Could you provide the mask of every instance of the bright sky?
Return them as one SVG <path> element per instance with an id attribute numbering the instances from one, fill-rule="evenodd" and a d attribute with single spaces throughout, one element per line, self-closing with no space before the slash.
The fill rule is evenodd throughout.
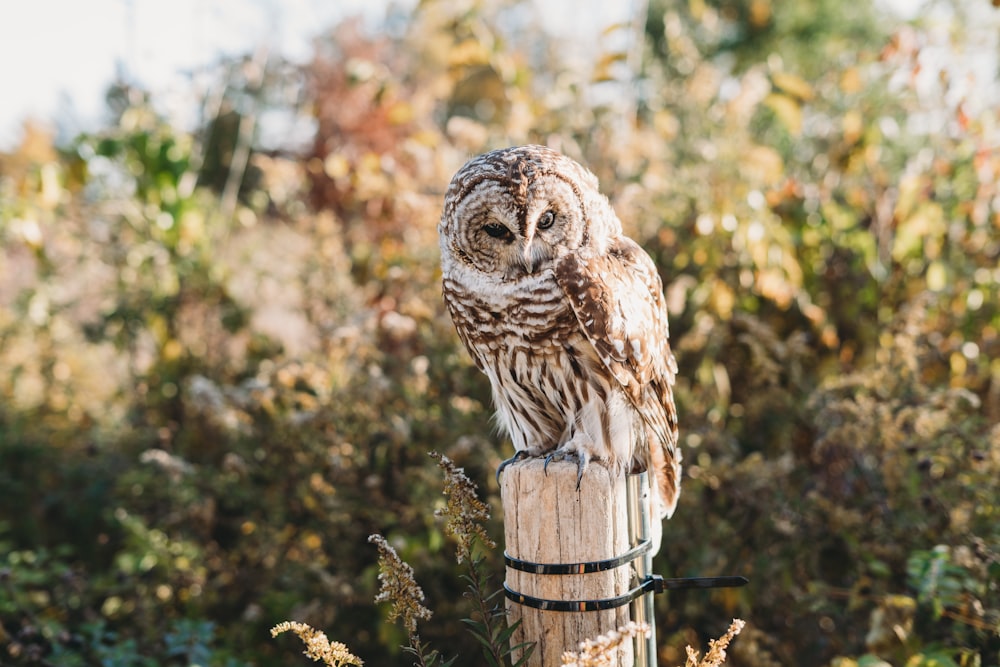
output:
<path id="1" fill-rule="evenodd" d="M 213 63 L 222 55 L 246 54 L 263 45 L 294 60 L 306 61 L 311 53 L 311 38 L 345 16 L 359 14 L 376 20 L 390 1 L 409 7 L 415 0 L 159 0 L 0 0 L 0 151 L 11 149 L 19 141 L 22 122 L 29 117 L 52 121 L 64 139 L 85 128 L 96 127 L 105 110 L 103 93 L 121 65 L 128 79 L 156 92 L 161 105 L 171 92 L 191 97 L 183 72 Z M 578 0 L 538 0 L 544 18 L 560 35 L 581 34 L 597 20 L 604 24 L 615 21 L 611 8 L 627 17 L 638 0 L 621 3 L 589 0 L 587 12 L 566 12 L 566 6 L 578 6 Z M 996 34 L 989 41 L 974 48 L 966 67 L 978 70 L 974 86 L 996 81 Z M 899 12 L 912 15 L 921 0 L 880 0 Z M 997 12 L 984 2 L 979 8 L 987 25 L 996 20 Z M 988 98 L 990 105 L 997 91 L 994 84 Z M 189 98 L 176 100 L 178 105 L 188 104 Z"/>
<path id="2" fill-rule="evenodd" d="M 310 52 L 310 40 L 317 32 L 333 24 L 337 18 L 355 14 L 380 15 L 386 2 L 367 0 L 67 0 L 0 0 L 0 103 L 0 150 L 10 149 L 19 139 L 24 118 L 54 119 L 58 128 L 69 133 L 94 125 L 104 112 L 103 92 L 115 76 L 118 63 L 123 64 L 128 80 L 137 80 L 154 91 L 182 87 L 183 71 L 213 62 L 222 54 L 242 54 L 262 44 L 289 57 L 305 60 Z"/>
<path id="3" fill-rule="evenodd" d="M 11 149 L 19 140 L 24 119 L 50 120 L 64 138 L 97 124 L 105 110 L 103 94 L 121 64 L 128 81 L 137 82 L 156 93 L 159 106 L 171 109 L 170 92 L 191 95 L 185 84 L 184 73 L 216 61 L 220 55 L 238 55 L 252 52 L 260 45 L 294 60 L 306 61 L 311 54 L 311 39 L 319 32 L 330 27 L 340 18 L 359 14 L 369 19 L 380 19 L 388 5 L 413 6 L 417 0 L 154 0 L 0 0 L 0 91 L 5 91 L 0 98 L 0 151 Z M 635 0 L 619 3 L 590 0 L 587 12 L 569 12 L 576 0 L 545 0 L 539 3 L 543 16 L 558 34 L 576 34 L 618 21 L 635 9 Z"/>

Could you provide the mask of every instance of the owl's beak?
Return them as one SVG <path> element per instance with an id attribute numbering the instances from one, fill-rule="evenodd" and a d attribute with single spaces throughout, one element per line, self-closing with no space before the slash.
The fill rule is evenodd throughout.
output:
<path id="1" fill-rule="evenodd" d="M 532 274 L 535 269 L 535 263 L 530 241 L 525 244 L 522 258 L 524 267 L 528 274 Z"/>
<path id="2" fill-rule="evenodd" d="M 533 274 L 537 269 L 541 261 L 533 240 L 534 240 L 534 229 L 529 229 L 525 237 L 524 242 L 522 258 L 524 268 L 528 274 Z"/>

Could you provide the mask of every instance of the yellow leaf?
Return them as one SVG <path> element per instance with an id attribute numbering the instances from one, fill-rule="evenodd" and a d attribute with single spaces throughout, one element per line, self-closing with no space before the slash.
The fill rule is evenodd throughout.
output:
<path id="1" fill-rule="evenodd" d="M 749 17 L 751 25 L 757 28 L 763 28 L 770 22 L 772 15 L 772 10 L 770 0 L 752 0 L 749 10 Z"/>
<path id="2" fill-rule="evenodd" d="M 765 146 L 758 145 L 751 148 L 745 153 L 741 166 L 748 179 L 764 185 L 773 185 L 779 182 L 784 174 L 784 166 L 782 157 L 775 149 Z"/>
<path id="3" fill-rule="evenodd" d="M 948 285 L 948 272 L 946 267 L 942 261 L 934 261 L 928 266 L 926 274 L 926 282 L 928 289 L 937 292 L 942 290 Z"/>
<path id="4" fill-rule="evenodd" d="M 317 550 L 322 547 L 322 538 L 314 532 L 307 530 L 303 536 L 303 543 L 309 550 Z"/>
<path id="5" fill-rule="evenodd" d="M 840 656 L 833 659 L 831 663 L 831 667 L 858 667 L 858 663 L 857 661 L 847 657 Z"/>
<path id="6" fill-rule="evenodd" d="M 610 35 L 620 29 L 624 29 L 627 30 L 631 28 L 631 24 L 628 22 L 616 22 L 609 25 L 601 31 L 601 35 L 604 36 Z"/>
<path id="7" fill-rule="evenodd" d="M 840 89 L 846 94 L 853 94 L 861 91 L 863 84 L 860 72 L 857 67 L 850 67 L 842 73 L 840 81 Z"/>
<path id="8" fill-rule="evenodd" d="M 431 147 L 437 146 L 440 141 L 440 135 L 435 132 L 427 130 L 420 130 L 409 136 L 412 141 L 422 146 Z"/>
<path id="9" fill-rule="evenodd" d="M 947 226 L 943 210 L 939 204 L 932 202 L 926 202 L 916 206 L 912 214 L 901 220 L 897 227 L 895 236 L 893 240 L 892 253 L 893 259 L 898 262 L 908 257 L 920 257 L 924 255 L 924 249 L 926 245 L 941 238 L 946 232 Z"/>
<path id="10" fill-rule="evenodd" d="M 798 102 L 786 95 L 779 93 L 771 93 L 765 98 L 764 103 L 773 111 L 789 132 L 793 135 L 797 136 L 801 133 L 802 125 L 802 111 Z"/>
<path id="11" fill-rule="evenodd" d="M 174 361 L 180 358 L 184 351 L 182 344 L 177 340 L 172 338 L 165 342 L 161 351 L 162 357 L 165 361 Z"/>
<path id="12" fill-rule="evenodd" d="M 60 202 L 63 192 L 60 182 L 60 175 L 58 166 L 54 163 L 49 163 L 42 166 L 41 170 L 40 197 L 39 202 L 42 207 L 49 210 L 53 209 Z"/>
<path id="13" fill-rule="evenodd" d="M 912 175 L 901 178 L 898 188 L 898 193 L 897 202 L 894 211 L 894 216 L 898 219 L 904 219 L 909 217 L 920 201 L 924 189 L 926 184 L 920 175 Z"/>
<path id="14" fill-rule="evenodd" d="M 489 53 L 486 47 L 480 41 L 473 39 L 466 39 L 448 52 L 448 65 L 452 67 L 461 66 L 481 65 L 489 62 Z"/>
<path id="15" fill-rule="evenodd" d="M 380 154 L 372 151 L 369 151 L 362 155 L 359 165 L 359 171 L 367 175 L 376 174 L 381 172 L 382 159 Z"/>
<path id="16" fill-rule="evenodd" d="M 785 72 L 774 72 L 772 75 L 772 81 L 775 87 L 785 93 L 801 101 L 806 102 L 810 101 L 815 95 L 814 91 L 811 85 L 801 77 L 797 75 Z"/>
<path id="17" fill-rule="evenodd" d="M 347 159 L 344 155 L 337 153 L 330 153 L 323 162 L 323 169 L 327 176 L 332 179 L 337 179 L 347 175 L 350 169 L 350 165 Z"/>
<path id="18" fill-rule="evenodd" d="M 387 118 L 389 122 L 395 125 L 401 125 L 412 121 L 415 114 L 411 105 L 405 102 L 400 101 L 393 104 L 389 109 L 387 113 Z"/>
<path id="19" fill-rule="evenodd" d="M 722 281 L 714 281 L 710 298 L 710 302 L 714 309 L 721 319 L 726 320 L 730 320 L 735 304 L 735 295 L 731 288 Z"/>
<path id="20" fill-rule="evenodd" d="M 968 367 L 968 361 L 962 353 L 956 351 L 950 355 L 949 360 L 952 372 L 953 375 L 959 377 L 965 375 Z"/>
<path id="21" fill-rule="evenodd" d="M 627 58 L 627 53 L 623 52 L 611 52 L 603 55 L 597 62 L 594 67 L 594 72 L 591 79 L 595 82 L 601 82 L 615 79 L 610 69 L 618 62 L 624 62 Z"/>
<path id="22" fill-rule="evenodd" d="M 786 309 L 791 305 L 794 295 L 794 289 L 784 272 L 776 268 L 764 268 L 757 273 L 757 288 L 761 295 L 774 301 L 779 308 Z"/>
<path id="23" fill-rule="evenodd" d="M 842 122 L 844 140 L 849 144 L 854 144 L 861 138 L 864 128 L 862 115 L 856 110 L 850 110 L 844 116 Z"/>

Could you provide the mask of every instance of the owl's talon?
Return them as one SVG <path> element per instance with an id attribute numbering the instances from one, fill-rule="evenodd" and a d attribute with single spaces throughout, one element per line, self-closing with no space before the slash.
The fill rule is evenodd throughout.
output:
<path id="1" fill-rule="evenodd" d="M 564 449 L 557 449 L 545 457 L 544 468 L 546 475 L 548 466 L 553 461 L 574 460 L 577 464 L 577 479 L 576 490 L 580 490 L 583 475 L 589 464 L 589 456 L 573 451 L 568 451 Z"/>
<path id="2" fill-rule="evenodd" d="M 546 456 L 544 460 L 543 471 L 547 477 L 548 471 L 548 467 L 550 463 L 554 460 L 558 461 L 565 459 L 565 453 L 561 450 L 556 450 Z"/>
<path id="3" fill-rule="evenodd" d="M 510 465 L 526 459 L 530 458 L 530 454 L 524 450 L 517 450 L 513 456 L 501 462 L 496 471 L 496 480 L 499 485 L 500 481 L 500 476 L 504 469 Z"/>
<path id="4" fill-rule="evenodd" d="M 576 488 L 578 492 L 580 489 L 583 475 L 588 465 L 588 459 L 585 455 L 581 456 L 577 455 L 577 461 L 578 467 Z"/>

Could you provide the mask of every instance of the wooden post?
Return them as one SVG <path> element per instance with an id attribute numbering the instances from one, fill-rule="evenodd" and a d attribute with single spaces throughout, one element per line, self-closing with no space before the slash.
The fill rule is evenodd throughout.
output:
<path id="1" fill-rule="evenodd" d="M 551 462 L 546 473 L 543 460 L 530 459 L 508 466 L 501 475 L 501 492 L 504 515 L 506 552 L 509 557 L 538 564 L 569 564 L 608 560 L 621 556 L 631 550 L 625 475 L 614 474 L 598 463 L 591 463 L 577 490 L 577 465 L 569 462 Z M 598 611 L 567 612 L 538 609 L 508 599 L 509 622 L 523 621 L 512 638 L 512 644 L 535 641 L 536 647 L 528 663 L 529 667 L 557 667 L 565 650 L 577 651 L 580 641 L 595 638 L 627 623 L 631 617 L 629 605 Z M 627 594 L 636 585 L 637 573 L 633 562 L 612 569 L 582 574 L 548 575 L 523 571 L 507 566 L 506 583 L 508 590 L 530 597 L 556 601 L 609 599 Z M 636 662 L 632 642 L 625 642 L 611 666 L 632 667 Z"/>

